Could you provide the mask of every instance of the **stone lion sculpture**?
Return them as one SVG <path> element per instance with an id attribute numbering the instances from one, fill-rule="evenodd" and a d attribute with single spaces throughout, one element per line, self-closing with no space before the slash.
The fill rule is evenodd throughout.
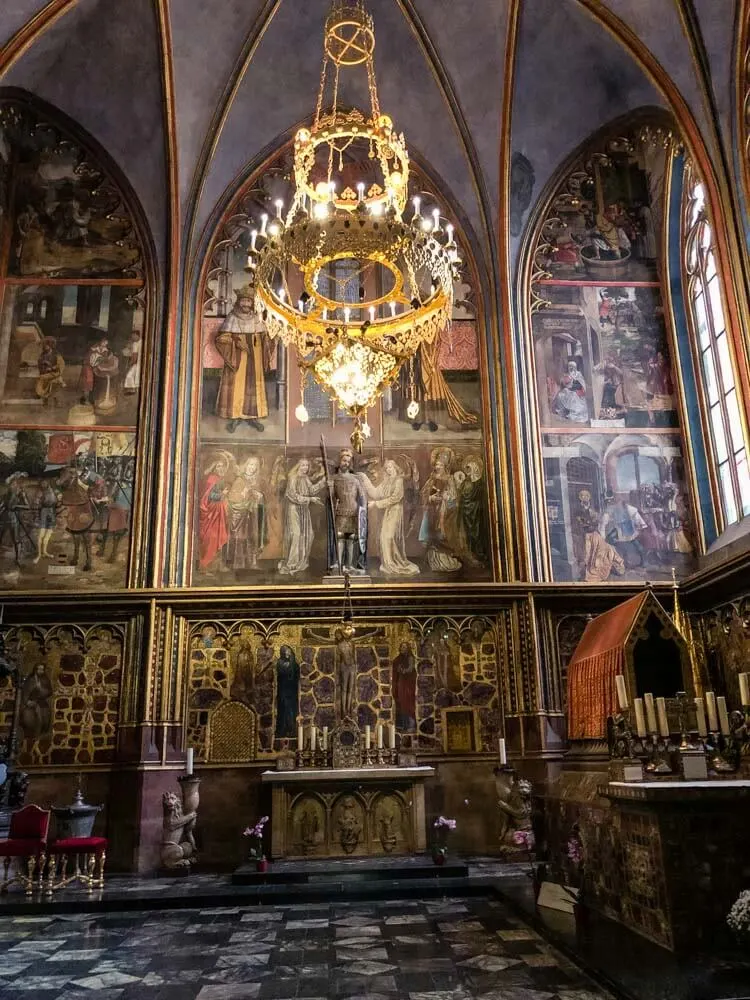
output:
<path id="1" fill-rule="evenodd" d="M 163 810 L 163 835 L 161 849 L 161 865 L 166 869 L 187 868 L 196 861 L 196 848 L 193 831 L 197 815 L 195 811 L 184 813 L 181 800 L 174 792 L 165 791 L 162 798 Z"/>

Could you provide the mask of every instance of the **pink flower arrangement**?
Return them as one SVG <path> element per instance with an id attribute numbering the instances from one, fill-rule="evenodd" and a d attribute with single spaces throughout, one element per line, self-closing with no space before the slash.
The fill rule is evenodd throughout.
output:
<path id="1" fill-rule="evenodd" d="M 262 840 L 264 828 L 269 819 L 269 816 L 262 816 L 253 827 L 247 826 L 243 832 L 243 836 L 250 838 L 255 842 L 250 849 L 250 858 L 253 860 L 262 860 L 264 856 L 262 848 Z"/>
<path id="2" fill-rule="evenodd" d="M 457 821 L 454 819 L 447 818 L 440 815 L 435 821 L 433 825 L 435 829 L 443 829 L 446 831 L 451 831 L 456 829 L 457 825 Z"/>
<path id="3" fill-rule="evenodd" d="M 569 839 L 567 846 L 567 855 L 570 861 L 577 867 L 581 867 L 583 863 L 583 846 L 580 839 L 576 834 Z"/>
<path id="4" fill-rule="evenodd" d="M 513 843 L 517 846 L 525 850 L 530 853 L 535 849 L 535 837 L 533 831 L 529 830 L 515 830 L 512 836 Z"/>

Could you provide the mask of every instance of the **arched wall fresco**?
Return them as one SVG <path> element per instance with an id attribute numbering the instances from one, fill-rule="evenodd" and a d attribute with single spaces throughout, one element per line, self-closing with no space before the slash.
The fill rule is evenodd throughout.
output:
<path id="1" fill-rule="evenodd" d="M 636 115 L 613 130 L 598 134 L 566 168 L 540 212 L 529 245 L 527 308 L 550 574 L 557 581 L 650 581 L 685 575 L 693 568 L 696 547 L 691 490 L 686 472 L 680 410 L 680 373 L 664 304 L 669 285 L 662 258 L 667 209 L 666 170 L 675 145 L 666 118 Z"/>
<path id="2" fill-rule="evenodd" d="M 130 541 L 136 483 L 136 446 L 143 384 L 149 367 L 148 253 L 133 197 L 104 152 L 54 109 L 12 92 L 0 92 L 0 585 L 4 589 L 97 589 L 127 586 L 135 574 L 130 562 Z"/>
<path id="3" fill-rule="evenodd" d="M 251 230 L 267 206 L 280 197 L 288 200 L 291 157 L 284 149 L 237 192 L 211 241 L 199 287 L 199 316 L 202 366 L 195 460 L 192 584 L 200 586 L 316 584 L 328 576 L 328 497 L 321 446 L 324 437 L 329 469 L 336 467 L 341 449 L 349 446 L 351 422 L 315 384 L 302 385 L 293 353 L 267 337 L 261 321 L 251 318 L 253 290 L 245 267 Z M 372 582 L 459 582 L 492 580 L 497 562 L 490 499 L 493 490 L 482 303 L 472 276 L 458 283 L 452 325 L 433 347 L 422 349 L 367 418 L 373 434 L 353 464 L 362 488 L 366 515 L 367 552 L 362 564 Z M 446 203 L 424 177 L 416 176 L 413 194 L 421 194 L 424 206 Z M 416 420 L 406 417 L 412 382 L 420 410 Z M 353 188 L 368 165 L 352 162 L 348 167 Z M 304 425 L 295 418 L 295 408 L 303 401 L 311 419 Z M 335 274 L 329 280 L 350 282 L 350 276 Z M 467 241 L 461 237 L 464 258 L 469 253 Z"/>

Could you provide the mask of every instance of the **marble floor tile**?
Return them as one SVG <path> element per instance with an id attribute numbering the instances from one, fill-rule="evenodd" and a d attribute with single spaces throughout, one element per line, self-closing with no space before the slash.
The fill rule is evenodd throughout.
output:
<path id="1" fill-rule="evenodd" d="M 369 977 L 386 973 L 398 968 L 392 963 L 367 960 L 360 960 L 347 963 L 341 967 L 348 973 Z"/>
<path id="2" fill-rule="evenodd" d="M 335 952 L 337 961 L 341 963 L 346 962 L 368 960 L 388 961 L 389 956 L 385 948 L 378 947 L 360 950 L 343 947 L 337 947 Z"/>
<path id="3" fill-rule="evenodd" d="M 370 923 L 370 925 L 357 927 L 335 927 L 335 936 L 339 939 L 348 938 L 353 939 L 372 938 L 382 937 L 382 932 L 379 926 L 375 926 Z"/>
<path id="4" fill-rule="evenodd" d="M 315 918 L 287 921 L 285 926 L 287 930 L 299 930 L 315 928 L 327 928 L 329 925 L 329 919 L 327 918 Z"/>
<path id="5" fill-rule="evenodd" d="M 12 987 L 14 991 L 33 992 L 38 992 L 55 990 L 60 990 L 70 982 L 71 977 L 67 975 L 33 976 L 23 976 L 23 975 L 13 980 Z"/>
<path id="6" fill-rule="evenodd" d="M 505 957 L 482 954 L 463 961 L 459 963 L 462 967 L 480 970 L 493 973 L 507 970 L 513 966 L 521 964 L 519 960 Z"/>
<path id="7" fill-rule="evenodd" d="M 86 948 L 74 949 L 65 948 L 55 952 L 47 958 L 47 963 L 64 962 L 73 962 L 94 961 L 106 954 L 106 949 L 99 948 L 87 949 Z"/>
<path id="8" fill-rule="evenodd" d="M 140 977 L 131 975 L 120 971 L 113 971 L 96 972 L 88 976 L 72 980 L 73 985 L 89 989 L 101 989 L 124 986 L 141 981 Z"/>
<path id="9" fill-rule="evenodd" d="M 197 995 L 196 1000 L 252 1000 L 252 998 L 257 998 L 260 991 L 260 983 L 245 983 L 243 984 L 231 984 L 211 985 L 203 986 Z"/>

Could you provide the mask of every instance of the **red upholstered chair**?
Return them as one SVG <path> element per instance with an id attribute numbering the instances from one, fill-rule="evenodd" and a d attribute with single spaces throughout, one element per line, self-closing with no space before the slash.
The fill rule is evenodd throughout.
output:
<path id="1" fill-rule="evenodd" d="M 50 896 L 53 890 L 63 888 L 75 881 L 81 881 L 91 891 L 104 886 L 104 868 L 108 843 L 105 837 L 73 837 L 57 840 L 48 847 L 49 858 L 47 871 L 46 894 Z M 67 871 L 68 860 L 71 856 L 75 858 L 73 873 L 68 876 Z"/>
<path id="2" fill-rule="evenodd" d="M 0 890 L 5 893 L 12 881 L 18 881 L 25 886 L 27 896 L 31 895 L 35 886 L 41 889 L 44 869 L 50 818 L 50 812 L 35 805 L 28 805 L 12 813 L 8 839 L 0 841 L 0 855 L 3 859 L 4 871 Z M 9 869 L 13 858 L 18 859 L 19 865 L 16 874 L 9 878 Z"/>

